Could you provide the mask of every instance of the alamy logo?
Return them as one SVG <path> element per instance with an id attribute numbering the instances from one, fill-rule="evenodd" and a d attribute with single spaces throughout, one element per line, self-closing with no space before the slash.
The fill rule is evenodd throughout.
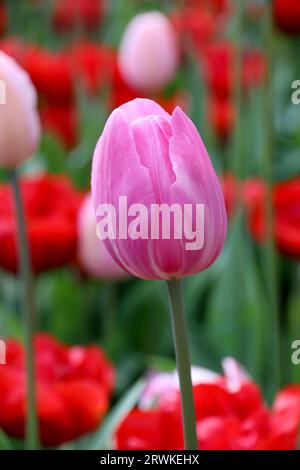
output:
<path id="1" fill-rule="evenodd" d="M 119 196 L 118 208 L 111 204 L 100 204 L 97 209 L 96 214 L 98 218 L 97 229 L 97 237 L 102 240 L 110 239 L 113 240 L 124 240 L 128 239 L 135 240 L 141 239 L 162 240 L 185 240 L 185 250 L 190 251 L 201 250 L 204 246 L 204 204 L 181 204 L 175 203 L 171 205 L 165 204 L 152 204 L 149 206 L 142 204 L 134 204 L 128 205 L 127 196 Z"/>
<path id="2" fill-rule="evenodd" d="M 5 104 L 6 104 L 6 85 L 4 81 L 2 80 L 0 80 L 0 105 Z"/>
<path id="3" fill-rule="evenodd" d="M 291 348 L 295 351 L 292 353 L 291 360 L 293 364 L 294 365 L 300 365 L 300 340 L 296 340 L 292 342 Z"/>
<path id="4" fill-rule="evenodd" d="M 296 80 L 292 82 L 291 88 L 296 91 L 292 92 L 291 100 L 293 104 L 298 105 L 300 104 L 300 80 Z"/>

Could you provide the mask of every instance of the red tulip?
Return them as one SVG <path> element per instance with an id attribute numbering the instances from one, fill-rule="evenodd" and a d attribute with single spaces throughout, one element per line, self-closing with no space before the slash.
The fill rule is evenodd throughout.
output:
<path id="1" fill-rule="evenodd" d="M 274 222 L 274 236 L 279 250 L 289 255 L 299 257 L 300 255 L 300 178 L 298 177 L 292 180 L 275 184 L 273 192 Z M 264 242 L 266 230 L 265 211 L 265 188 L 262 180 L 251 180 L 247 182 L 244 190 L 246 202 L 249 209 L 249 222 L 250 230 L 257 241 Z"/>
<path id="2" fill-rule="evenodd" d="M 0 36 L 4 34 L 6 29 L 7 22 L 7 18 L 5 4 L 0 0 Z"/>
<path id="3" fill-rule="evenodd" d="M 192 40 L 193 44 L 197 51 L 201 50 L 214 36 L 216 32 L 216 22 L 214 17 L 206 10 L 198 8 L 186 8 L 186 9 L 176 12 L 171 16 L 171 20 L 178 35 L 183 39 L 188 37 Z"/>
<path id="4" fill-rule="evenodd" d="M 235 49 L 233 44 L 227 41 L 223 41 L 211 45 L 206 49 L 203 66 L 209 88 L 216 98 L 223 99 L 230 97 L 234 91 L 235 73 Z M 242 69 L 242 84 L 245 92 L 251 88 L 260 85 L 263 81 L 266 75 L 267 66 L 265 57 L 258 49 L 247 49 L 243 50 Z"/>
<path id="5" fill-rule="evenodd" d="M 72 70 L 68 54 L 65 52 L 54 52 L 43 49 L 37 46 L 29 46 L 23 59 L 23 66 L 29 74 L 39 93 L 40 94 L 47 98 L 48 101 L 52 103 L 68 104 L 74 100 L 74 91 Z"/>
<path id="6" fill-rule="evenodd" d="M 103 10 L 103 4 L 102 0 L 55 0 L 54 7 L 53 18 L 54 24 L 57 30 L 68 30 L 74 28 L 78 24 L 82 25 L 88 30 L 97 28 L 102 20 Z"/>
<path id="7" fill-rule="evenodd" d="M 72 67 L 73 80 L 81 83 L 87 91 L 93 94 L 98 92 L 110 84 L 114 70 L 116 58 L 115 52 L 111 49 L 107 47 L 88 42 L 82 42 L 73 46 L 70 52 L 70 59 Z"/>
<path id="8" fill-rule="evenodd" d="M 79 346 L 68 347 L 46 334 L 39 334 L 35 340 L 35 357 L 37 373 L 37 410 L 42 444 L 49 446 L 58 445 L 92 431 L 99 425 L 109 405 L 109 401 L 114 385 L 114 371 L 112 366 L 101 349 L 95 346 L 85 347 Z M 6 343 L 6 364 L 0 367 L 0 427 L 9 435 L 20 438 L 24 438 L 25 416 L 25 398 L 26 394 L 25 379 L 24 349 L 20 343 L 10 338 Z"/>
<path id="9" fill-rule="evenodd" d="M 244 50 L 243 57 L 243 67 L 242 76 L 243 86 L 245 90 L 249 90 L 250 88 L 257 87 L 262 84 L 265 79 L 267 72 L 267 62 L 265 57 L 259 49 L 249 48 Z"/>
<path id="10" fill-rule="evenodd" d="M 234 77 L 233 69 L 234 65 L 234 49 L 232 44 L 228 42 L 218 42 L 220 43 L 215 43 L 208 47 L 205 54 L 204 70 L 209 88 L 216 98 L 223 99 L 228 98 L 232 92 Z"/>
<path id="11" fill-rule="evenodd" d="M 202 10 L 205 9 L 211 12 L 215 15 L 218 15 L 227 13 L 229 8 L 229 1 L 227 0 L 187 0 L 187 4 L 188 6 L 201 8 Z"/>
<path id="12" fill-rule="evenodd" d="M 293 416 L 296 420 L 299 419 L 300 413 L 300 385 L 290 385 L 286 387 L 280 392 L 276 398 L 274 406 L 276 412 L 284 412 L 290 408 L 291 404 L 293 404 Z"/>
<path id="13" fill-rule="evenodd" d="M 237 182 L 235 177 L 233 173 L 227 172 L 222 175 L 222 176 L 221 180 L 225 203 L 227 213 L 228 217 L 231 217 L 234 213 L 238 199 L 237 194 Z"/>
<path id="14" fill-rule="evenodd" d="M 274 17 L 276 25 L 283 31 L 289 34 L 300 34 L 300 4 L 299 0 L 273 0 L 273 5 Z"/>
<path id="15" fill-rule="evenodd" d="M 171 15 L 171 20 L 179 36 L 191 39 L 196 52 L 201 54 L 205 48 L 223 28 L 225 24 L 229 8 L 229 4 L 228 0 L 187 0 L 185 3 L 185 8 L 177 11 Z"/>
<path id="16" fill-rule="evenodd" d="M 284 450 L 295 449 L 297 444 L 298 429 L 300 422 L 300 386 L 280 392 L 272 410 L 268 409 L 263 400 L 259 388 L 247 375 L 233 359 L 227 358 L 224 363 L 225 367 L 225 376 L 210 376 L 206 373 L 201 381 L 201 373 L 195 381 L 193 377 L 198 439 L 199 448 L 203 450 L 269 450 L 273 449 Z M 184 449 L 180 415 L 180 402 L 177 384 L 177 394 L 173 378 L 169 377 L 170 385 L 166 386 L 165 374 L 162 374 L 160 379 L 164 385 L 147 403 L 143 398 L 140 406 L 131 411 L 121 424 L 116 433 L 116 445 L 118 450 L 180 450 Z"/>
<path id="17" fill-rule="evenodd" d="M 76 107 L 73 105 L 50 105 L 48 106 L 43 106 L 40 112 L 42 125 L 43 125 L 44 129 L 53 133 L 60 139 L 67 149 L 72 149 L 76 144 L 78 140 L 78 117 Z"/>
<path id="18" fill-rule="evenodd" d="M 231 133 L 234 127 L 235 119 L 235 111 L 233 103 L 228 99 L 212 99 L 209 103 L 209 114 L 211 123 L 214 130 L 216 134 L 220 139 L 225 140 Z"/>
<path id="19" fill-rule="evenodd" d="M 24 178 L 21 183 L 21 188 L 26 220 L 29 243 L 34 272 L 39 272 L 62 266 L 71 262 L 76 255 L 77 233 L 77 215 L 83 195 L 73 188 L 71 184 L 65 177 L 44 175 Z M 11 190 L 9 185 L 3 184 L 0 188 L 0 267 L 13 272 L 17 272 L 18 266 L 18 261 L 16 243 L 16 227 L 15 212 Z"/>

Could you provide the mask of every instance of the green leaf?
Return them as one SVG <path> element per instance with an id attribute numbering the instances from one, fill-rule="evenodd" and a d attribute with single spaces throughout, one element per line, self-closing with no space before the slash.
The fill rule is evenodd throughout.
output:
<path id="1" fill-rule="evenodd" d="M 267 336 L 265 310 L 266 305 L 257 271 L 254 255 L 242 225 L 241 215 L 236 221 L 228 241 L 229 254 L 226 268 L 213 291 L 208 310 L 207 327 L 210 339 L 214 347 L 219 353 L 220 359 L 226 355 L 232 355 L 244 365 L 254 378 L 262 382 L 263 378 L 264 354 Z"/>
<path id="2" fill-rule="evenodd" d="M 65 172 L 67 168 L 66 163 L 66 157 L 67 153 L 63 146 L 60 142 L 58 138 L 52 133 L 48 132 L 44 132 L 40 150 L 40 155 L 38 155 L 37 160 L 39 165 L 42 166 L 52 173 L 61 173 Z"/>
<path id="3" fill-rule="evenodd" d="M 299 149 L 290 151 L 289 153 L 284 153 L 280 159 L 280 160 L 276 162 L 274 170 L 275 174 L 275 180 L 284 180 L 292 178 L 300 175 L 300 153 Z"/>
<path id="4" fill-rule="evenodd" d="M 300 340 L 300 291 L 299 287 L 300 283 L 300 271 L 298 268 L 298 272 L 295 276 L 294 285 L 291 292 L 288 300 L 287 315 L 288 321 L 288 325 L 287 344 L 285 350 L 287 351 L 286 360 L 285 362 L 291 366 L 287 369 L 290 371 L 290 377 L 287 377 L 287 380 L 298 383 L 300 382 L 300 365 L 293 364 L 291 358 L 293 351 L 291 348 L 292 344 L 295 340 Z"/>
<path id="5" fill-rule="evenodd" d="M 6 434 L 0 429 L 0 450 L 13 450 L 14 448 L 13 444 L 12 443 Z"/>

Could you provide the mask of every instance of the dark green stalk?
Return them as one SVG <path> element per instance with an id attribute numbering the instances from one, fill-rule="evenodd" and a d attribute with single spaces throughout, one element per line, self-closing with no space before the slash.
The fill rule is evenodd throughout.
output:
<path id="1" fill-rule="evenodd" d="M 272 330 L 272 336 L 270 368 L 274 390 L 278 389 L 280 382 L 280 347 L 279 306 L 278 285 L 276 251 L 274 241 L 274 220 L 272 194 L 273 178 L 273 86 L 272 78 L 273 72 L 273 29 L 272 6 L 271 1 L 267 0 L 266 11 L 264 25 L 264 34 L 265 52 L 268 63 L 268 71 L 264 87 L 264 105 L 265 147 L 263 165 L 263 172 L 267 190 L 266 205 L 266 242 L 264 248 L 264 265 L 268 291 L 270 320 Z"/>
<path id="2" fill-rule="evenodd" d="M 197 450 L 197 445 L 196 422 L 191 373 L 191 367 L 189 353 L 186 322 L 185 319 L 183 298 L 182 281 L 169 281 L 168 286 L 174 343 L 176 356 L 177 369 L 179 378 L 181 395 L 182 417 L 184 433 L 185 450 Z"/>
<path id="3" fill-rule="evenodd" d="M 25 345 L 26 354 L 27 388 L 27 397 L 26 440 L 27 449 L 33 450 L 37 449 L 39 445 L 38 430 L 38 424 L 36 410 L 35 375 L 34 358 L 34 346 L 33 346 L 35 326 L 34 285 L 28 244 L 25 225 L 24 214 L 22 205 L 18 175 L 16 170 L 10 170 L 10 180 L 13 191 L 15 203 L 17 226 L 17 234 L 19 261 L 19 268 L 21 284 L 22 300 L 22 306 L 24 317 Z"/>
<path id="4" fill-rule="evenodd" d="M 242 139 L 243 125 L 242 114 L 243 110 L 242 99 L 242 67 L 243 45 L 243 15 L 244 9 L 242 1 L 233 2 L 236 10 L 235 25 L 235 60 L 234 69 L 235 73 L 234 86 L 234 94 L 236 118 L 234 136 L 234 153 L 232 169 L 239 180 L 243 177 L 243 150 Z"/>

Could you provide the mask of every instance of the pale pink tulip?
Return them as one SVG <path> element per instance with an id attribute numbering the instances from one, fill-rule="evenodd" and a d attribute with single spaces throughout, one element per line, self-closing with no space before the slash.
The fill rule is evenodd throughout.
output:
<path id="1" fill-rule="evenodd" d="M 233 357 L 225 357 L 222 362 L 223 370 L 223 375 L 218 374 L 208 369 L 196 366 L 191 366 L 191 375 L 193 386 L 201 384 L 222 384 L 232 393 L 238 393 L 244 384 L 250 382 L 251 378 L 240 364 Z M 169 372 L 163 372 L 151 371 L 146 379 L 144 389 L 138 406 L 143 409 L 149 409 L 161 402 L 165 402 L 172 401 L 177 395 L 179 391 L 179 380 L 177 371 Z"/>
<path id="2" fill-rule="evenodd" d="M 4 53 L 0 51 L 0 166 L 11 169 L 16 167 L 30 157 L 36 151 L 40 136 L 40 124 L 38 114 L 36 107 L 37 98 L 35 89 L 27 73 L 10 57 Z"/>
<path id="3" fill-rule="evenodd" d="M 93 277 L 105 280 L 114 280 L 128 277 L 128 275 L 111 257 L 104 245 L 103 241 L 99 240 L 96 235 L 96 222 L 95 213 L 92 201 L 91 196 L 87 195 L 83 202 L 79 213 L 78 224 L 78 254 L 80 265 L 87 274 Z"/>
<path id="4" fill-rule="evenodd" d="M 179 48 L 176 34 L 168 18 L 160 12 L 153 11 L 151 12 L 139 14 L 132 19 L 125 30 L 119 49 L 119 68 L 124 80 L 132 87 L 142 91 L 153 92 L 157 91 L 164 87 L 173 77 L 178 67 L 179 61 Z"/>
<path id="5" fill-rule="evenodd" d="M 99 231 L 111 256 L 125 269 L 134 276 L 146 279 L 162 279 L 169 280 L 178 279 L 204 270 L 214 262 L 222 250 L 227 230 L 227 220 L 224 200 L 221 188 L 205 147 L 195 126 L 183 111 L 177 107 L 171 116 L 152 100 L 138 99 L 121 106 L 114 111 L 108 120 L 95 150 L 92 174 L 92 195 L 97 214 Z M 165 231 L 159 212 L 155 209 L 162 204 L 170 210 L 173 203 L 182 213 L 173 218 L 171 212 L 169 231 Z M 114 230 L 102 230 L 107 218 L 102 211 L 105 203 L 116 210 L 116 222 Z M 196 210 L 200 204 L 204 206 L 204 218 L 195 219 L 194 214 L 183 218 L 187 205 Z M 124 207 L 120 205 L 120 200 L 127 200 L 128 212 L 124 213 Z M 136 208 L 135 204 L 143 205 L 139 213 Z M 204 236 L 204 245 L 200 241 L 202 231 Z M 192 240 L 196 242 L 192 245 L 188 244 Z"/>

